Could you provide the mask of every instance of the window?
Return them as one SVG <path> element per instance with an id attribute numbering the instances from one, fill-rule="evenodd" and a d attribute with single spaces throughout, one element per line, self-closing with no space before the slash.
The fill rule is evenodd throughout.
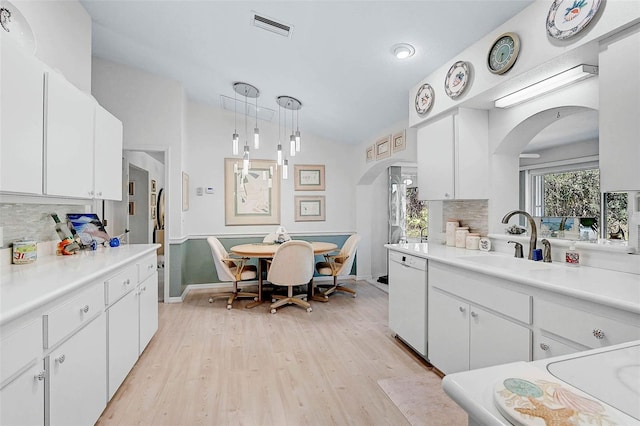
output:
<path id="1" fill-rule="evenodd" d="M 590 162 L 556 167 L 546 167 L 526 171 L 530 185 L 528 184 L 530 209 L 533 216 L 546 217 L 596 217 L 599 224 L 604 222 L 605 226 L 601 233 L 604 238 L 628 239 L 628 226 L 627 193 L 608 193 L 601 197 L 600 188 L 600 174 L 596 164 Z M 600 201 L 604 199 L 604 212 Z"/>
<path id="2" fill-rule="evenodd" d="M 418 200 L 418 188 L 414 187 L 407 187 L 406 201 L 407 205 L 406 218 L 406 234 L 408 238 L 415 238 L 419 241 L 421 237 L 427 237 L 428 213 L 427 202 Z"/>

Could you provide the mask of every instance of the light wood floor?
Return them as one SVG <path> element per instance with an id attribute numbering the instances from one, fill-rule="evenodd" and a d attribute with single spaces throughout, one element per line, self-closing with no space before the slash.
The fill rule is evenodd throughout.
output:
<path id="1" fill-rule="evenodd" d="M 191 293 L 182 304 L 160 304 L 160 325 L 157 333 L 98 421 L 98 425 L 406 425 L 407 420 L 377 384 L 377 380 L 426 372 L 430 368 L 394 338 L 388 327 L 388 294 L 370 284 L 358 281 L 355 287 L 359 293 L 357 299 L 342 293 L 332 296 L 329 303 L 312 302 L 313 313 L 294 306 L 288 306 L 271 315 L 267 303 L 250 310 L 242 308 L 248 301 L 238 301 L 233 310 L 227 311 L 224 298 L 208 304 L 209 291 L 200 290 Z"/>

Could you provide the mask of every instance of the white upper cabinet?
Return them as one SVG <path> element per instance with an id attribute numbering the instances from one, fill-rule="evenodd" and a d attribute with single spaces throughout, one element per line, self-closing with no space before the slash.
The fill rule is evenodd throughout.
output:
<path id="1" fill-rule="evenodd" d="M 46 73 L 45 120 L 45 168 L 45 194 L 50 195 L 83 198 L 93 198 L 94 152 L 94 130 L 95 100 L 79 90 L 60 75 L 54 72 Z"/>
<path id="2" fill-rule="evenodd" d="M 640 32 L 615 41 L 601 48 L 599 58 L 599 101 L 600 105 L 599 118 L 599 159 L 601 192 L 640 190 L 640 121 L 637 116 L 640 109 L 640 50 Z"/>
<path id="3" fill-rule="evenodd" d="M 419 199 L 424 200 L 479 199 L 488 198 L 488 111 L 460 108 L 454 113 L 417 129 L 417 139 Z"/>
<path id="4" fill-rule="evenodd" d="M 12 43 L 3 43 L 0 52 L 1 62 L 0 81 L 0 124 L 0 191 L 29 194 L 42 194 L 42 166 L 43 152 L 42 148 L 43 122 L 43 90 L 44 66 L 31 55 L 26 54 Z"/>
<path id="5" fill-rule="evenodd" d="M 99 105 L 96 105 L 95 119 L 94 160 L 95 158 L 94 171 L 94 194 L 95 198 L 112 200 L 122 200 L 122 181 L 121 177 L 122 165 L 123 127 L 120 121 Z"/>

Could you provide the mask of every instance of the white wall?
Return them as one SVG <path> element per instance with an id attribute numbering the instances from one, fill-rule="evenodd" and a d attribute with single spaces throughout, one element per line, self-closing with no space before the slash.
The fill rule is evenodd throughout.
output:
<path id="1" fill-rule="evenodd" d="M 281 224 L 291 233 L 349 233 L 355 231 L 356 204 L 353 161 L 354 147 L 319 138 L 304 132 L 302 127 L 302 149 L 295 157 L 289 157 L 289 180 L 281 180 Z M 234 131 L 234 112 L 194 102 L 188 101 L 186 111 L 186 136 L 184 161 L 185 169 L 190 177 L 190 209 L 185 213 L 186 233 L 192 236 L 199 235 L 273 232 L 277 225 L 237 226 L 225 226 L 224 158 L 232 158 L 231 147 L 231 136 Z M 294 222 L 294 199 L 295 195 L 320 195 L 326 197 L 326 222 Z M 293 168 L 295 164 L 324 164 L 326 191 L 294 191 Z M 278 135 L 277 123 L 259 122 L 261 141 L 259 150 L 253 150 L 250 138 L 251 159 L 275 160 Z M 239 112 L 237 122 L 242 146 L 244 143 L 244 116 Z M 196 187 L 214 187 L 215 193 L 196 196 Z M 255 119 L 248 119 L 247 128 L 252 137 Z"/>
<path id="2" fill-rule="evenodd" d="M 165 184 L 166 191 L 167 211 L 171 218 L 169 222 L 169 235 L 173 240 L 185 237 L 180 199 L 182 162 L 182 140 L 184 89 L 178 82 L 151 74 L 126 66 L 103 60 L 94 57 L 92 75 L 92 93 L 100 104 L 123 122 L 123 149 L 146 147 L 151 149 L 162 148 L 169 148 L 169 155 L 165 162 L 169 168 L 170 181 Z"/>
<path id="3" fill-rule="evenodd" d="M 66 1 L 50 1 L 12 0 L 12 4 L 20 11 L 27 21 L 33 32 L 36 40 L 36 56 L 50 67 L 60 71 L 68 81 L 84 92 L 91 93 L 91 18 L 80 3 L 72 0 Z"/>

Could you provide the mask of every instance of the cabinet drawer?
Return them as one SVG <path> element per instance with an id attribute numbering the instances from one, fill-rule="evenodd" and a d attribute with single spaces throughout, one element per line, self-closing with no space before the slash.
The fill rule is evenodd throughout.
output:
<path id="1" fill-rule="evenodd" d="M 130 265 L 116 275 L 105 282 L 106 294 L 106 304 L 109 305 L 120 299 L 124 295 L 135 288 L 137 284 L 137 272 L 136 265 Z"/>
<path id="2" fill-rule="evenodd" d="M 0 343 L 0 385 L 9 378 L 42 354 L 42 325 L 39 319 L 32 322 L 26 326 L 3 338 Z"/>
<path id="3" fill-rule="evenodd" d="M 69 334 L 81 325 L 94 317 L 104 309 L 104 292 L 101 284 L 95 284 L 87 288 L 67 302 L 46 314 L 43 315 L 45 335 L 44 342 L 44 348 L 51 348 Z"/>
<path id="4" fill-rule="evenodd" d="M 536 324 L 542 329 L 591 348 L 597 348 L 640 339 L 640 327 L 622 322 L 603 316 L 571 307 L 561 305 L 541 299 L 536 299 L 535 306 L 535 312 Z"/>
<path id="5" fill-rule="evenodd" d="M 534 333 L 533 359 L 534 361 L 542 359 L 546 359 L 558 356 L 570 354 L 589 349 L 580 345 L 572 346 L 538 332 Z"/>
<path id="6" fill-rule="evenodd" d="M 157 272 L 157 256 L 154 252 L 154 254 L 145 258 L 138 263 L 138 282 L 142 282 L 152 275 Z"/>
<path id="7" fill-rule="evenodd" d="M 494 284 L 493 281 L 501 281 L 496 278 L 492 278 L 464 270 L 454 271 L 431 262 L 429 266 L 428 279 L 430 286 L 436 287 L 460 297 L 480 306 L 487 308 L 527 324 L 532 324 L 531 296 L 523 293 Z"/>

